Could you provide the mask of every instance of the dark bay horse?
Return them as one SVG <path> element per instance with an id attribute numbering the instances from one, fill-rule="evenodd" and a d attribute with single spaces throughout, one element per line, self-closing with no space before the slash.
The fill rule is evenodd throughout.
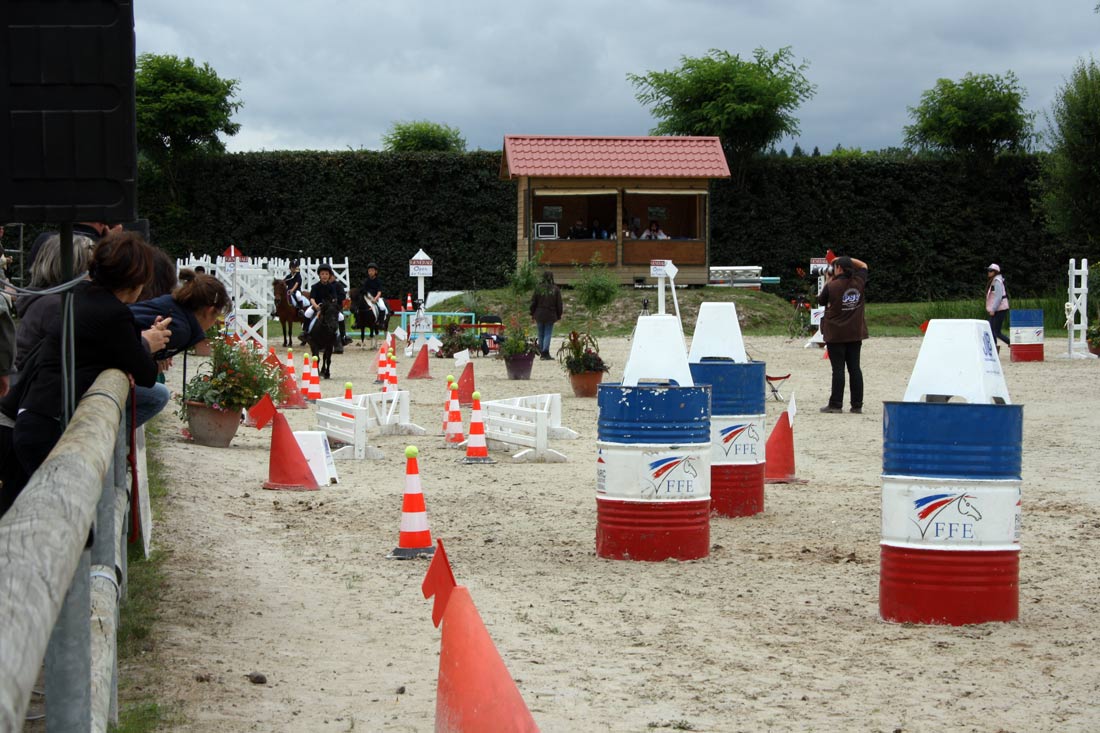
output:
<path id="1" fill-rule="evenodd" d="M 273 283 L 276 314 L 280 322 L 283 335 L 283 348 L 291 348 L 293 344 L 293 326 L 300 318 L 297 309 L 288 300 L 286 282 L 281 279 L 275 279 Z"/>
<path id="2" fill-rule="evenodd" d="M 365 339 L 365 334 L 368 330 L 373 342 L 379 333 L 387 333 L 390 311 L 383 312 L 364 298 L 360 296 L 358 288 L 354 288 L 350 291 L 351 309 L 354 320 L 352 329 L 360 329 L 360 344 L 362 345 Z"/>
<path id="3" fill-rule="evenodd" d="M 330 367 L 334 347 L 339 338 L 339 315 L 341 311 L 341 305 L 334 298 L 321 303 L 319 312 L 315 317 L 315 321 L 307 336 L 307 341 L 313 357 L 320 357 L 319 364 L 319 373 L 322 378 L 330 379 Z"/>

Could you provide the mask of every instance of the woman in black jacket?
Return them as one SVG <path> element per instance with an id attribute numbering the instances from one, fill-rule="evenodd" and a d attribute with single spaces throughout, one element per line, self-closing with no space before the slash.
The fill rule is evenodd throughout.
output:
<path id="1" fill-rule="evenodd" d="M 128 305 L 136 300 L 152 273 L 152 250 L 138 234 L 120 231 L 109 234 L 95 248 L 89 270 L 92 280 L 80 283 L 73 289 L 73 326 L 75 346 L 75 402 L 80 400 L 102 370 L 113 368 L 127 372 L 138 386 L 151 388 L 156 384 L 157 366 L 150 353 L 163 349 L 170 336 L 170 319 L 161 319 L 144 334 L 140 332 Z M 0 403 L 0 411 L 13 420 L 12 449 L 15 460 L 6 460 L 0 509 L 7 508 L 62 435 L 63 385 L 61 352 L 61 324 L 59 320 L 27 358 L 19 384 Z"/>
<path id="2" fill-rule="evenodd" d="M 533 292 L 530 308 L 530 313 L 537 325 L 538 343 L 541 354 L 541 359 L 546 360 L 552 359 L 549 353 L 553 332 L 554 324 L 561 319 L 563 312 L 563 303 L 560 288 L 555 284 L 552 272 L 548 270 L 543 272 L 542 279 Z"/>

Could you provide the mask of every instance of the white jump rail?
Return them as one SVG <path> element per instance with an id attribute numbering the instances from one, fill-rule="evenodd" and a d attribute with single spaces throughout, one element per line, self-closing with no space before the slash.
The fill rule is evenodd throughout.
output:
<path id="1" fill-rule="evenodd" d="M 555 462 L 564 462 L 569 459 L 560 452 L 549 447 L 549 439 L 577 439 L 578 433 L 561 425 L 561 394 L 542 394 L 482 402 L 486 439 L 490 448 L 505 449 L 516 446 L 523 448 L 512 456 L 514 461 Z"/>
<path id="2" fill-rule="evenodd" d="M 355 395 L 350 399 L 330 398 L 317 401 L 317 426 L 327 434 L 330 440 L 344 445 L 333 450 L 334 459 L 378 460 L 384 457 L 382 450 L 367 444 L 370 430 L 377 429 L 380 435 L 424 435 L 426 430 L 410 421 L 410 394 L 407 390 L 385 393 L 371 393 Z"/>

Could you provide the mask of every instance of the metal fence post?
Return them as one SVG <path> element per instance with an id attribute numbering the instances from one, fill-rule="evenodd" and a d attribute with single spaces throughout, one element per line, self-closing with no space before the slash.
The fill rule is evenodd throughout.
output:
<path id="1" fill-rule="evenodd" d="M 45 658 L 46 726 L 48 733 L 84 733 L 91 729 L 91 697 L 90 580 L 91 552 L 84 549 L 50 637 Z"/>

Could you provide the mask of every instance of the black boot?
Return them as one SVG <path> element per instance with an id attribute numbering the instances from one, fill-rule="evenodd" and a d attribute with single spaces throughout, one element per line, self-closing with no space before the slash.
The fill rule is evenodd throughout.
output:
<path id="1" fill-rule="evenodd" d="M 348 338 L 346 332 L 346 321 L 339 321 L 339 332 L 341 348 L 339 353 L 343 353 L 342 347 L 348 345 L 352 344 L 352 339 Z"/>

